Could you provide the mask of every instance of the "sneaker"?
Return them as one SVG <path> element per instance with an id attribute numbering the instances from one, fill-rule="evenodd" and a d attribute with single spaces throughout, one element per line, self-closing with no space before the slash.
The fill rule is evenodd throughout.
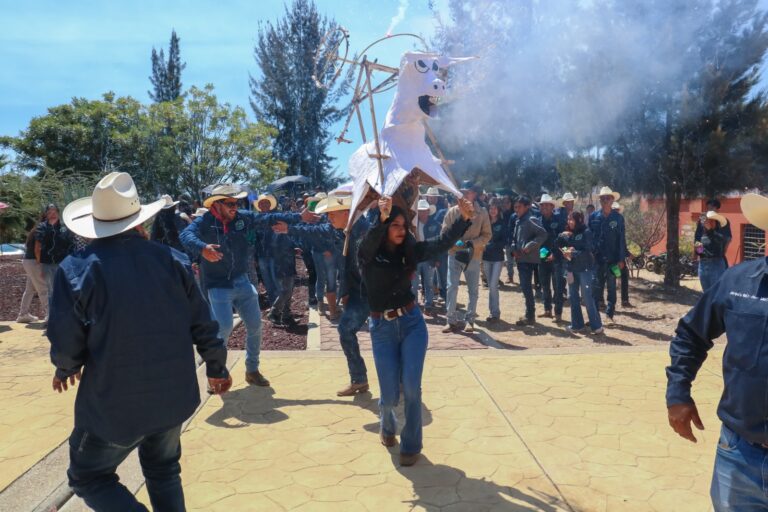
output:
<path id="1" fill-rule="evenodd" d="M 591 333 L 594 335 L 600 335 L 604 333 L 604 328 L 602 327 L 599 328 L 591 331 Z"/>
<path id="2" fill-rule="evenodd" d="M 515 324 L 517 326 L 529 326 L 535 325 L 535 319 L 531 318 L 522 317 L 516 321 Z"/>
<path id="3" fill-rule="evenodd" d="M 17 323 L 30 323 L 37 322 L 41 319 L 31 314 L 28 313 L 23 315 L 19 315 L 17 319 L 16 320 Z"/>
<path id="4" fill-rule="evenodd" d="M 464 327 L 463 331 L 467 333 L 472 333 L 475 331 L 474 328 L 473 323 L 469 322 L 467 322 Z"/>
<path id="5" fill-rule="evenodd" d="M 564 329 L 570 334 L 577 334 L 582 333 L 584 332 L 586 328 L 585 327 L 577 328 L 573 328 L 573 327 L 569 325 Z"/>
<path id="6" fill-rule="evenodd" d="M 290 327 L 293 327 L 298 325 L 298 323 L 294 317 L 290 315 L 283 315 L 281 319 L 283 325 Z"/>

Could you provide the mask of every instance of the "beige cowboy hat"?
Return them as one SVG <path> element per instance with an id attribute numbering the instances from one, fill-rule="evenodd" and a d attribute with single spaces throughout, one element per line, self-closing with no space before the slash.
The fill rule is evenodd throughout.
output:
<path id="1" fill-rule="evenodd" d="M 201 217 L 207 213 L 209 209 L 205 208 L 197 208 L 195 212 L 192 215 L 193 218 Z"/>
<path id="2" fill-rule="evenodd" d="M 141 205 L 133 179 L 128 173 L 112 172 L 101 179 L 95 187 L 92 196 L 76 200 L 67 205 L 62 214 L 62 218 L 66 226 L 74 233 L 88 239 L 98 239 L 113 236 L 130 230 L 146 222 L 158 213 L 166 204 L 166 200 L 162 198 L 147 205 Z"/>
<path id="3" fill-rule="evenodd" d="M 611 208 L 614 210 L 621 210 L 622 206 L 621 205 L 618 201 L 614 201 L 612 204 Z"/>
<path id="4" fill-rule="evenodd" d="M 417 206 L 417 210 L 420 211 L 429 211 L 429 216 L 433 215 L 436 211 L 436 206 L 428 203 L 429 202 L 424 199 L 422 199 L 418 201 Z"/>
<path id="5" fill-rule="evenodd" d="M 754 193 L 745 194 L 741 199 L 741 209 L 744 215 L 751 224 L 763 230 L 768 230 L 768 198 Z"/>
<path id="6" fill-rule="evenodd" d="M 613 196 L 614 200 L 614 201 L 618 201 L 620 199 L 621 195 L 620 193 L 612 191 L 610 187 L 604 186 L 600 189 L 598 196 L 600 197 L 607 196 Z"/>
<path id="7" fill-rule="evenodd" d="M 331 191 L 329 195 L 334 196 L 345 196 L 352 195 L 354 186 L 354 182 L 349 182 L 341 185 Z"/>
<path id="8" fill-rule="evenodd" d="M 334 196 L 332 195 L 322 200 L 315 206 L 314 211 L 317 215 L 337 211 L 350 210 L 352 205 L 352 196 Z"/>
<path id="9" fill-rule="evenodd" d="M 179 204 L 180 201 L 174 201 L 170 195 L 166 194 L 165 194 L 160 197 L 166 202 L 162 209 L 169 209 L 174 207 Z"/>
<path id="10" fill-rule="evenodd" d="M 262 210 L 257 205 L 262 201 L 269 201 L 269 208 L 265 211 L 270 211 L 276 208 L 277 204 L 277 199 L 271 194 L 262 194 L 257 197 L 257 199 L 253 201 L 253 206 L 260 211 Z"/>
<path id="11" fill-rule="evenodd" d="M 551 197 L 551 195 L 547 194 L 543 194 L 539 200 L 539 204 L 551 204 L 555 207 L 559 207 L 560 206 L 558 201 Z"/>
<path id="12" fill-rule="evenodd" d="M 424 195 L 424 197 L 440 197 L 441 195 L 438 190 L 437 187 L 429 187 Z"/>
<path id="13" fill-rule="evenodd" d="M 575 201 L 575 198 L 573 194 L 569 192 L 566 192 L 562 197 L 560 200 L 562 204 L 563 203 L 569 201 Z"/>
<path id="14" fill-rule="evenodd" d="M 248 194 L 248 192 L 243 190 L 239 185 L 228 183 L 222 183 L 224 184 L 219 184 L 213 187 L 210 196 L 204 199 L 203 204 L 204 208 L 210 208 L 213 203 L 218 200 L 231 198 L 238 199 L 245 198 Z"/>
<path id="15" fill-rule="evenodd" d="M 706 218 L 709 220 L 714 220 L 718 222 L 721 227 L 725 227 L 728 223 L 727 218 L 720 214 L 714 211 L 706 211 Z M 746 217 L 746 212 L 745 215 Z"/>

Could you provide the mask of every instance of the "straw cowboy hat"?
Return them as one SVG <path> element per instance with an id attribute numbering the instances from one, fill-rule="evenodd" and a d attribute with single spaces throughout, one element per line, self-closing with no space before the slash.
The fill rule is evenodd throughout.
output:
<path id="1" fill-rule="evenodd" d="M 174 201 L 170 195 L 166 194 L 165 194 L 160 197 L 166 202 L 162 209 L 168 209 L 173 208 L 177 205 L 178 205 L 180 201 Z"/>
<path id="2" fill-rule="evenodd" d="M 752 193 L 744 195 L 741 199 L 741 208 L 744 215 L 751 224 L 763 230 L 768 230 L 768 198 Z"/>
<path id="3" fill-rule="evenodd" d="M 339 211 L 350 210 L 352 205 L 352 196 L 335 196 L 331 195 L 321 201 L 315 206 L 314 213 L 321 214 Z"/>
<path id="4" fill-rule="evenodd" d="M 426 200 L 422 199 L 418 201 L 417 206 L 417 210 L 420 211 L 429 211 L 429 216 L 433 215 L 436 211 L 436 206 L 434 205 L 429 204 Z"/>
<path id="5" fill-rule="evenodd" d="M 195 212 L 192 215 L 193 218 L 201 217 L 207 213 L 209 209 L 205 208 L 197 208 Z"/>
<path id="6" fill-rule="evenodd" d="M 429 187 L 424 195 L 424 197 L 439 197 L 441 196 L 437 188 L 435 187 Z"/>
<path id="7" fill-rule="evenodd" d="M 270 211 L 276 208 L 277 204 L 277 199 L 271 194 L 262 194 L 257 197 L 257 199 L 253 201 L 253 206 L 260 211 L 262 211 L 260 207 L 259 208 L 259 203 L 263 201 L 268 201 L 270 207 L 265 211 Z"/>
<path id="8" fill-rule="evenodd" d="M 76 200 L 65 207 L 62 216 L 65 225 L 76 234 L 89 239 L 100 239 L 126 232 L 146 222 L 158 213 L 166 204 L 166 200 L 162 198 L 147 205 L 141 205 L 133 179 L 128 173 L 112 172 L 100 180 L 94 189 L 92 196 Z"/>
<path id="9" fill-rule="evenodd" d="M 709 220 L 714 220 L 719 223 L 720 227 L 724 227 L 728 224 L 728 220 L 722 215 L 714 211 L 706 211 L 706 218 Z M 746 217 L 746 211 L 745 214 Z"/>
<path id="10" fill-rule="evenodd" d="M 570 201 L 575 201 L 575 198 L 573 194 L 569 192 L 566 192 L 562 197 L 560 200 L 561 202 L 562 203 Z"/>
<path id="11" fill-rule="evenodd" d="M 559 203 L 548 194 L 542 194 L 540 201 L 539 199 L 539 204 L 551 204 L 555 207 L 559 207 Z"/>
<path id="12" fill-rule="evenodd" d="M 614 201 L 618 201 L 620 199 L 621 195 L 620 193 L 612 191 L 609 187 L 605 186 L 601 188 L 599 193 L 599 197 L 608 196 L 613 196 L 614 200 Z"/>
<path id="13" fill-rule="evenodd" d="M 240 186 L 229 183 L 225 183 L 214 186 L 209 197 L 206 198 L 203 202 L 203 206 L 206 208 L 210 208 L 213 203 L 218 200 L 231 198 L 240 199 L 247 197 L 248 192 L 243 190 Z"/>

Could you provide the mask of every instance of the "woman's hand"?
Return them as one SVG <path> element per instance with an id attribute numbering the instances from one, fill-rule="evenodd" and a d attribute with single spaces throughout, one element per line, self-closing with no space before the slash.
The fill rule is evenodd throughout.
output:
<path id="1" fill-rule="evenodd" d="M 473 217 L 474 211 L 474 207 L 473 203 L 464 198 L 460 198 L 458 201 L 459 210 L 462 216 L 465 220 L 469 220 Z"/>
<path id="2" fill-rule="evenodd" d="M 385 222 L 389 217 L 392 207 L 392 198 L 388 196 L 381 196 L 378 201 L 378 205 L 380 212 L 380 218 L 382 222 Z"/>

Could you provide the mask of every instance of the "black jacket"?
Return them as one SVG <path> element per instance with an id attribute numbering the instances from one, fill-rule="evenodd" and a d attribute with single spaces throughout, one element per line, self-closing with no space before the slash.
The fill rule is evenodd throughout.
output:
<path id="1" fill-rule="evenodd" d="M 435 241 L 416 242 L 412 235 L 408 234 L 403 244 L 393 253 L 387 252 L 381 244 L 386 235 L 389 223 L 381 223 L 380 218 L 376 219 L 360 243 L 358 257 L 371 311 L 379 312 L 405 306 L 414 300 L 411 288 L 411 280 L 414 269 L 406 268 L 406 250 L 412 251 L 414 265 L 419 262 L 436 259 L 443 252 L 448 250 L 464 233 L 472 223 L 461 217 L 444 233 Z"/>
<path id="2" fill-rule="evenodd" d="M 35 235 L 35 239 L 41 243 L 41 248 L 40 263 L 45 264 L 58 264 L 74 251 L 74 238 L 72 234 L 63 223 L 59 222 L 56 224 L 52 225 L 45 221 L 38 224 Z"/>

